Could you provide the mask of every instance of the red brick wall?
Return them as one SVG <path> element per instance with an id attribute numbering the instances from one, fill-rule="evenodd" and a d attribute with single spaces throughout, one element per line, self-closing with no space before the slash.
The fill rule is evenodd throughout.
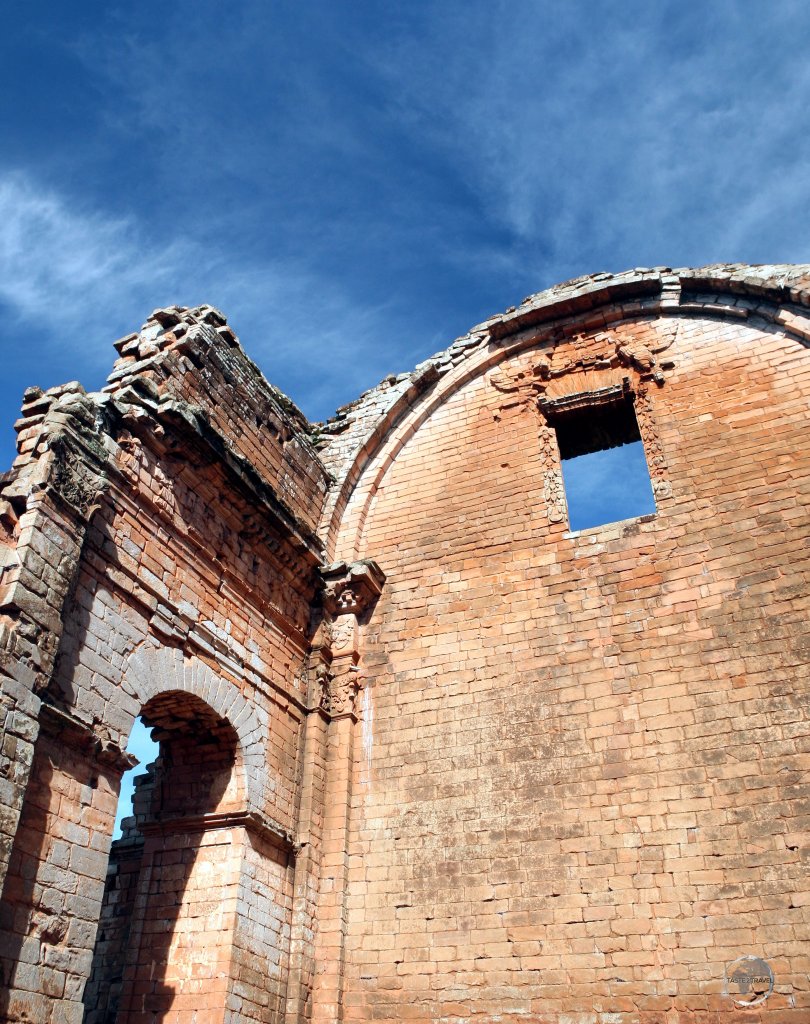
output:
<path id="1" fill-rule="evenodd" d="M 24 806 L 9 863 L 0 912 L 0 969 L 4 973 L 0 996 L 0 1016 L 7 1021 L 46 1022 L 57 1018 L 62 1007 L 69 1019 L 80 1020 L 82 991 L 90 971 L 92 947 L 101 909 L 102 889 L 97 880 L 104 877 L 117 795 L 117 779 L 53 736 L 40 735 Z"/>
<path id="2" fill-rule="evenodd" d="M 669 318 L 617 326 L 619 340 L 665 344 L 674 365 L 660 388 L 650 381 L 641 432 L 661 485 L 655 519 L 569 534 L 566 522 L 549 522 L 540 416 L 531 394 L 495 387 L 490 373 L 474 374 L 437 407 L 377 478 L 392 451 L 384 449 L 350 503 L 337 553 L 374 556 L 388 577 L 365 637 L 365 735 L 355 757 L 344 994 L 346 1020 L 617 1022 L 690 1019 L 701 1011 L 734 1012 L 723 992 L 724 965 L 747 953 L 768 959 L 777 988 L 763 1009 L 746 1011 L 745 1019 L 804 1021 L 810 1013 L 808 990 L 807 801 L 801 768 L 807 764 L 808 594 L 807 496 L 810 489 L 810 452 L 806 439 L 810 365 L 802 343 L 775 330 L 704 317 Z M 552 362 L 557 368 L 610 345 L 592 330 L 583 338 L 557 340 Z M 523 352 L 494 365 L 500 383 L 533 366 L 555 346 L 525 345 Z M 613 372 L 571 367 L 568 392 L 598 388 Z"/>
<path id="3" fill-rule="evenodd" d="M 35 748 L 19 826 L 14 822 L 2 895 L 0 951 L 0 1017 L 40 1024 L 98 1019 L 123 976 L 119 1020 L 223 1021 L 234 999 L 248 1021 L 278 1010 L 285 997 L 302 732 L 308 697 L 305 672 L 311 606 L 317 590 L 320 546 L 307 523 L 318 518 L 326 475 L 307 450 L 297 415 L 286 411 L 238 346 L 208 326 L 182 352 L 139 335 L 140 366 L 129 358 L 108 399 L 69 389 L 34 395 L 22 424 L 18 471 L 29 471 L 60 513 L 82 498 L 76 542 L 69 548 L 55 529 L 15 526 L 18 554 L 29 534 L 34 545 L 18 574 L 37 591 L 37 613 L 59 628 L 51 643 L 56 659 L 38 679 L 34 711 L 42 700 L 58 709 L 49 734 L 28 729 Z M 137 876 L 127 887 L 128 937 L 97 948 L 99 968 L 82 1006 L 99 921 L 115 911 L 101 906 L 124 743 L 139 712 L 169 736 L 174 758 L 159 780 Z M 51 467 L 46 459 L 61 431 L 69 437 L 70 459 Z M 93 493 L 70 475 L 86 458 L 94 464 Z M 276 965 L 259 978 L 245 967 L 250 958 Z M 221 766 L 214 763 L 224 734 L 231 737 Z M 195 407 L 182 404 L 189 388 L 196 396 Z M 29 640 L 37 634 L 24 622 L 21 634 Z M 270 418 L 280 429 L 267 433 Z"/>
<path id="4" fill-rule="evenodd" d="M 104 932 L 87 998 L 89 1024 L 121 994 L 123 1020 L 309 1022 L 392 1021 L 579 1024 L 716 1024 L 721 1020 L 803 1024 L 808 1016 L 807 768 L 809 399 L 809 268 L 718 268 L 694 272 L 650 270 L 569 282 L 480 325 L 438 357 L 364 395 L 320 431 L 316 457 L 311 426 L 254 369 L 221 316 L 209 308 L 161 310 L 126 340 L 106 394 L 86 396 L 77 385 L 27 394 L 14 471 L 0 479 L 0 1013 L 8 1021 L 80 1024 L 97 923 L 108 928 L 116 898 L 130 920 Z M 553 416 L 560 403 L 626 384 L 646 451 L 658 508 L 654 516 L 573 534 L 568 529 Z M 169 748 L 141 794 L 142 859 L 101 908 L 123 742 L 142 709 Z M 765 958 L 776 978 L 768 1003 L 743 1011 L 723 989 L 727 965 L 743 955 Z"/>
<path id="5" fill-rule="evenodd" d="M 254 835 L 249 835 L 243 848 L 229 989 L 226 1005 L 235 1019 L 250 1024 L 264 1024 L 268 1021 L 283 1020 L 284 1000 L 288 987 L 292 892 L 287 858 L 277 849 Z"/>
<path id="6" fill-rule="evenodd" d="M 108 865 L 103 903 L 100 911 L 91 971 L 83 996 L 84 1005 L 90 1008 L 85 1015 L 84 1024 L 104 1024 L 115 1020 L 120 1001 L 124 969 L 126 964 L 143 854 L 143 836 L 134 836 L 119 840 L 113 844 Z"/>

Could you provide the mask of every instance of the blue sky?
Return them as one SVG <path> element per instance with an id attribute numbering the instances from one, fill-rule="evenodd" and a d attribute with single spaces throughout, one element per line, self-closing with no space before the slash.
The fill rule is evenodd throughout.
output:
<path id="1" fill-rule="evenodd" d="M 141 719 L 137 718 L 132 729 L 127 746 L 127 750 L 138 758 L 140 763 L 123 775 L 114 825 L 113 838 L 118 838 L 121 834 L 121 823 L 122 819 L 132 814 L 132 803 L 135 779 L 145 773 L 146 767 L 159 756 L 159 745 L 151 738 L 151 730 L 144 725 Z"/>
<path id="2" fill-rule="evenodd" d="M 76 379 L 98 388 L 114 356 L 111 341 L 137 327 L 156 305 L 209 301 L 221 307 L 264 372 L 316 420 L 389 373 L 406 370 L 479 320 L 542 288 L 577 274 L 642 265 L 806 260 L 810 232 L 810 60 L 810 9 L 804 2 L 495 2 L 285 2 L 48 2 L 6 0 L 2 33 L 0 187 L 0 346 L 4 367 L 0 405 L 0 461 L 10 464 L 12 431 L 23 387 Z"/>
<path id="3" fill-rule="evenodd" d="M 665 264 L 807 261 L 810 236 L 810 6 L 800 0 L 642 2 L 491 0 L 397 3 L 382 0 L 82 1 L 5 0 L 0 41 L 0 357 L 0 461 L 5 469 L 13 457 L 12 430 L 24 387 L 79 379 L 89 388 L 99 388 L 113 360 L 112 340 L 138 327 L 157 305 L 211 302 L 224 310 L 252 358 L 313 420 L 323 418 L 389 373 L 407 370 L 476 322 L 542 288 L 579 274 Z"/>
<path id="4" fill-rule="evenodd" d="M 655 513 L 656 507 L 642 443 L 638 441 L 616 448 L 592 452 L 561 462 L 570 529 L 576 531 L 617 521 Z"/>

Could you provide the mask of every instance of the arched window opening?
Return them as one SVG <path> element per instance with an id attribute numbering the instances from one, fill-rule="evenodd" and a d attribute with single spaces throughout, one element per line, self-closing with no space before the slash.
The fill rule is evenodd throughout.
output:
<path id="1" fill-rule="evenodd" d="M 186 1011 L 205 1007 L 190 1004 L 200 996 L 199 980 L 212 961 L 207 946 L 222 924 L 217 872 L 228 860 L 227 842 L 203 841 L 211 818 L 241 809 L 244 797 L 235 729 L 200 699 L 178 690 L 154 696 L 144 707 L 127 749 L 140 757 L 139 749 L 151 758 L 157 745 L 159 753 L 145 768 L 138 766 L 129 780 L 131 811 L 122 784 L 120 833 L 112 845 L 90 979 L 85 990 L 85 1024 L 122 1024 L 150 1013 L 160 1020 L 181 1020 Z M 210 928 L 200 929 L 200 907 L 210 918 Z"/>
<path id="2" fill-rule="evenodd" d="M 163 820 L 203 815 L 237 807 L 242 796 L 241 773 L 236 770 L 239 751 L 237 736 L 232 726 L 201 700 L 183 692 L 174 691 L 156 696 L 144 706 L 141 716 L 145 724 L 153 729 L 152 735 L 160 747 L 159 767 L 149 806 L 142 811 L 150 818 Z"/>

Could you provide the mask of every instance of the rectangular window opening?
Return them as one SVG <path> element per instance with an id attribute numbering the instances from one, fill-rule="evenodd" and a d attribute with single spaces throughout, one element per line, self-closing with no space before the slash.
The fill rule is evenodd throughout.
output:
<path id="1" fill-rule="evenodd" d="M 621 389 L 612 390 L 603 394 L 591 396 L 575 396 L 557 403 L 547 403 L 545 411 L 555 429 L 562 463 L 563 480 L 568 507 L 570 530 L 576 531 L 655 513 L 656 509 L 649 472 L 631 395 Z"/>

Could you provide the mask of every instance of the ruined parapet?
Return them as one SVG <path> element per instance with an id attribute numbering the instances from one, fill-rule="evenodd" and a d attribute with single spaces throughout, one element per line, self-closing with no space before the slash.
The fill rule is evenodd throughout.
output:
<path id="1" fill-rule="evenodd" d="M 288 862 L 292 855 L 299 731 L 308 709 L 304 673 L 310 606 L 318 587 L 322 548 L 314 531 L 329 478 L 310 445 L 306 421 L 247 359 L 220 314 L 204 309 L 160 311 L 141 332 L 118 343 L 122 354 L 104 391 L 87 395 L 79 384 L 27 392 L 18 430 L 18 457 L 0 483 L 0 804 L 0 886 L 2 890 L 0 1017 L 11 1020 L 80 1019 L 102 892 L 120 774 L 133 762 L 122 750 L 136 714 L 154 697 L 173 709 L 209 708 L 232 728 L 240 748 L 229 800 L 183 814 L 183 794 L 150 834 L 145 856 L 170 858 L 169 847 L 186 850 L 188 829 L 207 839 L 211 859 L 238 873 L 243 857 L 278 888 L 280 928 L 289 931 Z M 217 966 L 218 942 L 245 949 L 232 919 L 200 943 L 211 943 L 217 985 L 228 987 Z M 255 998 L 281 1000 L 282 980 L 258 984 Z M 185 887 L 206 885 L 196 878 L 194 850 L 188 852 Z M 131 857 L 126 899 L 133 898 L 137 857 Z M 19 962 L 26 963 L 26 985 L 12 981 Z M 202 769 L 185 781 L 194 788 L 206 774 Z M 123 933 L 114 929 L 113 947 L 121 950 Z"/>
<path id="2" fill-rule="evenodd" d="M 227 450 L 248 476 L 257 476 L 296 519 L 311 530 L 316 523 L 330 481 L 312 446 L 310 424 L 294 403 L 269 383 L 245 353 L 223 315 L 211 306 L 189 308 L 176 306 L 153 312 L 139 332 L 127 336 L 114 343 L 119 355 L 104 391 L 119 401 L 139 405 L 168 421 L 184 422 L 194 430 L 201 417 L 224 442 L 220 455 Z"/>

